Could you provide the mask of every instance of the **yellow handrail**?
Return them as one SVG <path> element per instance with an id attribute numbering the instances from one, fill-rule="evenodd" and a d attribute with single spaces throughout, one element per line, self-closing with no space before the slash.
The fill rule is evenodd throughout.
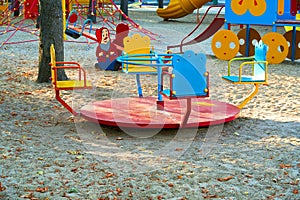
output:
<path id="1" fill-rule="evenodd" d="M 248 62 L 244 62 L 240 65 L 239 70 L 239 82 L 243 81 L 242 80 L 242 76 L 243 66 L 248 65 L 252 65 L 252 76 L 254 76 L 254 65 L 257 64 L 261 63 L 265 64 L 265 70 L 264 68 L 265 74 L 265 79 L 264 83 L 266 83 L 268 79 L 267 71 L 268 69 L 268 62 L 266 61 L 252 61 Z"/>
<path id="2" fill-rule="evenodd" d="M 229 61 L 228 64 L 228 76 L 230 76 L 231 67 L 231 63 L 234 61 L 250 60 L 252 60 L 254 59 L 254 57 L 237 57 L 239 58 L 234 58 Z"/>

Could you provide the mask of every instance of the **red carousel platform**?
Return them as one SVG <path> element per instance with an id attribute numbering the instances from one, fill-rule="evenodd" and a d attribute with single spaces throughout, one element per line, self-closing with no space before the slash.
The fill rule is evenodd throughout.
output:
<path id="1" fill-rule="evenodd" d="M 158 110 L 156 107 L 157 98 L 153 97 L 146 97 L 142 98 L 135 97 L 131 98 L 124 98 L 104 100 L 91 103 L 82 107 L 80 111 L 82 117 L 89 121 L 105 125 L 122 127 L 137 128 L 163 128 L 172 129 L 181 127 L 183 119 L 187 110 L 186 103 L 187 99 L 182 99 L 174 100 L 164 99 L 164 110 Z M 200 127 L 206 127 L 211 125 L 220 124 L 234 120 L 238 116 L 240 109 L 233 105 L 223 102 L 208 99 L 192 98 L 191 101 L 191 112 L 187 122 L 184 126 L 185 128 Z"/>

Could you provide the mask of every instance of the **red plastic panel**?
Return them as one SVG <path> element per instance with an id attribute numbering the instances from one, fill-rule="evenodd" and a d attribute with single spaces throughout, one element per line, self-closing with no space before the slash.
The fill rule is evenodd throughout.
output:
<path id="1" fill-rule="evenodd" d="M 297 13 L 297 0 L 291 0 L 290 14 L 293 16 L 295 16 Z"/>

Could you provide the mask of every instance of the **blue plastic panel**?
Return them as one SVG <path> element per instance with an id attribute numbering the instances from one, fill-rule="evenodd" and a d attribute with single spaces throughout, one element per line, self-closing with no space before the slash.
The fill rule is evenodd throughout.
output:
<path id="1" fill-rule="evenodd" d="M 173 55 L 173 71 L 172 73 L 176 76 L 173 79 L 173 91 L 176 91 L 175 97 L 190 96 L 206 96 L 207 92 L 203 91 L 207 88 L 207 77 L 204 75 L 206 71 L 206 56 L 203 54 L 196 54 L 192 51 L 186 51 L 183 56 L 177 55 Z"/>
<path id="2" fill-rule="evenodd" d="M 241 80 L 241 82 L 247 82 L 251 83 L 256 82 L 263 82 L 266 80 L 262 79 L 264 80 L 260 79 L 255 78 L 257 77 L 247 76 L 243 76 Z M 223 76 L 222 78 L 234 83 L 240 82 L 239 80 L 239 76 Z"/>
<path id="3" fill-rule="evenodd" d="M 248 8 L 245 13 L 239 14 L 237 14 L 232 10 L 231 3 L 244 3 L 244 4 L 248 1 L 254 2 L 254 0 L 226 0 L 225 3 L 225 9 L 226 7 L 225 14 L 225 18 L 227 23 L 238 24 L 246 24 L 267 25 L 271 25 L 276 21 L 277 15 L 277 0 L 257 0 L 258 3 L 262 1 L 266 2 L 266 8 L 265 12 L 261 15 L 260 16 L 256 16 L 252 15 Z"/>

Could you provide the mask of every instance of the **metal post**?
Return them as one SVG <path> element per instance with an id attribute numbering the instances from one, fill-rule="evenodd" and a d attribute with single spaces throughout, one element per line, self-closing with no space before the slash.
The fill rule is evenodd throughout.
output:
<path id="1" fill-rule="evenodd" d="M 214 5 L 218 5 L 218 0 L 212 0 L 213 4 Z"/>
<path id="2" fill-rule="evenodd" d="M 158 0 L 158 8 L 163 8 L 163 0 Z"/>
<path id="3" fill-rule="evenodd" d="M 127 16 L 128 16 L 128 0 L 121 0 L 121 3 L 120 8 L 123 13 Z M 127 20 L 126 17 L 125 18 L 122 14 L 121 19 L 123 20 Z"/>

